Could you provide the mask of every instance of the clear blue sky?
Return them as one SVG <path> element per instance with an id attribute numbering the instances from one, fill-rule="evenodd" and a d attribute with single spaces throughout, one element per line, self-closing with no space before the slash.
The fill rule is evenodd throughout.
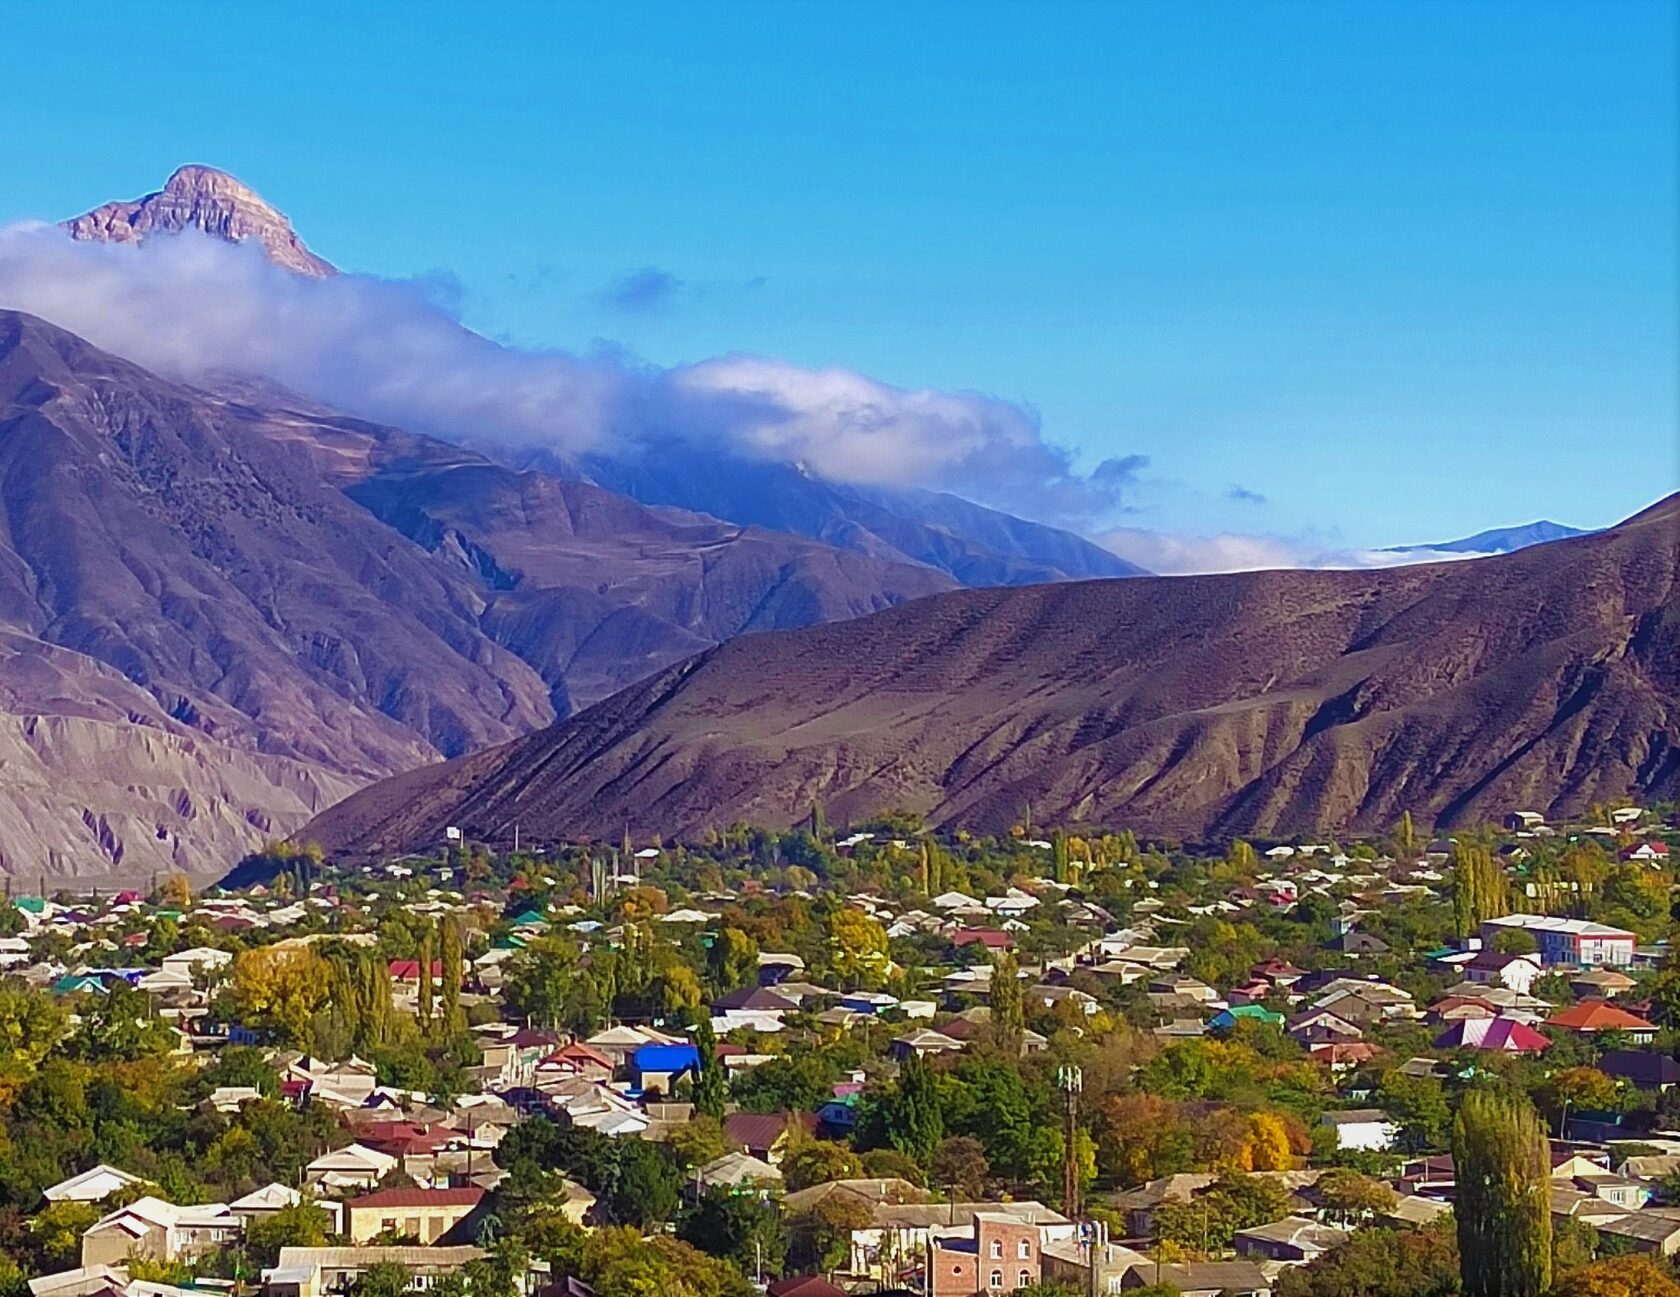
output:
<path id="1" fill-rule="evenodd" d="M 9 12 L 0 68 L 8 141 L 0 219 L 64 215 L 155 188 L 184 160 L 228 168 L 289 212 L 312 247 L 344 267 L 390 276 L 453 274 L 468 324 L 523 344 L 587 348 L 605 339 L 662 364 L 744 349 L 808 364 L 845 364 L 898 384 L 982 390 L 1029 404 L 1087 466 L 1108 455 L 1149 456 L 1136 526 L 1307 534 L 1359 545 L 1431 540 L 1544 515 L 1585 526 L 1607 523 L 1678 486 L 1675 7 L 1666 0 L 1519 3 L 791 4 L 738 4 L 21 6 Z M 659 268 L 683 287 L 634 307 L 610 300 L 610 287 L 641 267 Z M 1229 499 L 1237 485 L 1267 503 Z"/>

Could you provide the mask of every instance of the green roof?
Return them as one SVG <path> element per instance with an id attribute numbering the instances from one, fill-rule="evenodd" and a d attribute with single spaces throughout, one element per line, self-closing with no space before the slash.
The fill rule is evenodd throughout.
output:
<path id="1" fill-rule="evenodd" d="M 46 902 L 44 898 L 30 897 L 18 897 L 13 899 L 14 904 L 18 909 L 37 914 L 45 913 Z"/>

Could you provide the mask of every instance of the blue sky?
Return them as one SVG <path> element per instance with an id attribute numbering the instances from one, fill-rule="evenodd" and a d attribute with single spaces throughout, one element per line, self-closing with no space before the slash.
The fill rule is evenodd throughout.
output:
<path id="1" fill-rule="evenodd" d="M 1348 546 L 1436 540 L 1544 516 L 1579 525 L 1605 525 L 1679 486 L 1675 7 L 1665 2 L 1410 4 L 771 4 L 427 5 L 48 7 L 12 11 L 0 64 L 9 149 L 0 220 L 63 216 L 156 188 L 179 162 L 204 161 L 236 173 L 289 213 L 312 248 L 344 267 L 389 277 L 435 276 L 471 327 L 525 346 L 620 347 L 665 366 L 743 350 L 807 365 L 844 365 L 897 385 L 979 391 L 1029 405 L 1086 469 L 1108 456 L 1147 456 L 1122 524 L 1178 532 L 1274 534 Z"/>

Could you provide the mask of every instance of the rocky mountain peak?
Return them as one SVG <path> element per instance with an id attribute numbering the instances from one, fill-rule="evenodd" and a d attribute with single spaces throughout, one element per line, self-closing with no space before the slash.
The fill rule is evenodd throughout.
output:
<path id="1" fill-rule="evenodd" d="M 225 171 L 197 164 L 177 168 L 161 189 L 136 200 L 111 202 L 64 223 L 74 239 L 123 243 L 140 242 L 153 233 L 173 234 L 189 228 L 232 242 L 257 241 L 273 263 L 296 273 L 319 277 L 336 273 L 333 266 L 310 251 L 295 233 L 288 219 L 255 191 Z"/>

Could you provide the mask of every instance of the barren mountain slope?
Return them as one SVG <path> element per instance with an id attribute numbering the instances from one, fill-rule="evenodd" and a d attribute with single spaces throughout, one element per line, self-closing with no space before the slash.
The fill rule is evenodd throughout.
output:
<path id="1" fill-rule="evenodd" d="M 854 622 L 733 641 L 665 672 L 542 734 L 364 790 L 304 830 L 335 850 L 379 850 L 431 842 L 447 823 L 495 840 L 519 824 L 527 839 L 640 831 L 679 834 L 740 819 L 786 825 L 820 801 L 835 823 L 891 807 L 912 807 L 939 823 L 1003 829 L 1029 811 L 1038 823 L 1093 821 L 1194 838 L 1237 832 L 1265 836 L 1380 828 L 1408 808 L 1425 821 L 1464 822 L 1518 806 L 1559 813 L 1618 795 L 1673 797 L 1680 789 L 1680 497 L 1673 497 L 1613 530 L 1490 559 L 1383 571 L 1302 571 L 1085 583 L 943 594 Z"/>
<path id="2" fill-rule="evenodd" d="M 355 784 L 513 737 L 741 630 L 861 613 L 950 586 L 944 574 L 635 503 L 588 485 L 511 472 L 451 446 L 329 414 L 247 383 L 219 395 L 164 381 L 35 318 L 0 311 L 0 633 L 0 689 L 14 657 L 34 656 L 28 680 L 38 679 L 40 648 L 65 650 L 50 690 L 25 690 L 3 704 L 10 715 L 119 720 L 150 753 L 159 731 L 299 764 L 315 790 L 299 796 L 291 765 L 232 815 L 244 832 L 208 834 L 205 816 L 154 814 L 154 784 L 200 794 L 190 767 L 164 759 L 155 778 L 142 772 L 150 758 L 111 751 L 110 735 L 79 744 L 49 804 L 0 841 L 0 865 L 27 873 L 42 868 L 98 876 L 170 865 L 213 873 L 268 828 L 285 831 Z M 44 827 L 87 823 L 85 839 Z M 137 695 L 112 703 L 113 679 Z"/>

